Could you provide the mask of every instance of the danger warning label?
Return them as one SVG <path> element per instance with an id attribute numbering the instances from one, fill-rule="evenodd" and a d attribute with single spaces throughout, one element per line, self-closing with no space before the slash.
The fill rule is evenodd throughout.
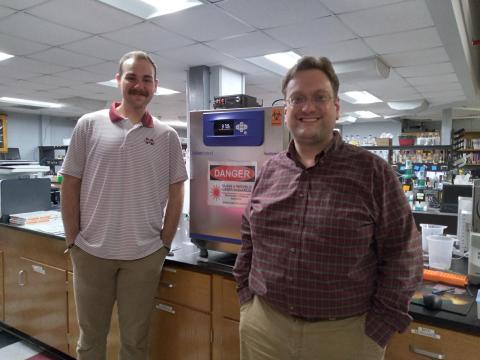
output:
<path id="1" fill-rule="evenodd" d="M 208 205 L 228 207 L 245 207 L 249 200 L 254 184 L 256 177 L 257 164 L 250 162 L 209 162 L 208 181 Z"/>

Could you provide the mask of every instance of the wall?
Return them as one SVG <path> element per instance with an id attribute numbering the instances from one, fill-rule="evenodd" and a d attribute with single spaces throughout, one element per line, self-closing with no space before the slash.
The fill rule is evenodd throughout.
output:
<path id="1" fill-rule="evenodd" d="M 398 145 L 398 137 L 401 133 L 402 128 L 400 122 L 387 122 L 374 122 L 354 124 L 342 125 L 342 137 L 350 136 L 348 137 L 359 135 L 361 140 L 364 137 L 368 137 L 368 135 L 372 135 L 374 137 L 379 137 L 383 133 L 389 133 L 393 135 L 392 141 L 393 145 Z"/>
<path id="2" fill-rule="evenodd" d="M 38 161 L 38 146 L 63 145 L 63 138 L 70 138 L 72 132 L 77 119 L 69 118 L 64 118 L 36 115 L 21 113 L 7 113 L 8 118 L 7 129 L 8 146 L 19 148 L 21 158 L 27 160 L 34 160 Z"/>
<path id="3" fill-rule="evenodd" d="M 452 123 L 452 127 L 454 131 L 464 128 L 463 129 L 468 132 L 473 131 L 480 131 L 480 118 L 475 118 L 477 119 L 454 119 Z"/>

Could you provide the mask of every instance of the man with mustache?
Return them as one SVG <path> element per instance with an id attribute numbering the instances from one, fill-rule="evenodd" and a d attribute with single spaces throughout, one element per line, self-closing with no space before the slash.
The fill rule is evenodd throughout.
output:
<path id="1" fill-rule="evenodd" d="M 282 89 L 285 99 L 285 122 L 293 138 L 287 150 L 269 159 L 261 170 L 242 220 L 242 244 L 234 269 L 241 309 L 240 322 L 241 360 L 379 360 L 383 358 L 386 344 L 395 332 L 405 330 L 411 319 L 407 313 L 410 299 L 421 280 L 423 267 L 421 245 L 415 223 L 399 181 L 387 162 L 366 150 L 345 143 L 334 128 L 340 113 L 340 104 L 338 96 L 339 81 L 331 63 L 327 58 L 303 57 L 285 76 Z"/>
<path id="2" fill-rule="evenodd" d="M 110 325 L 113 306 L 117 303 L 121 343 L 120 360 L 147 360 L 147 345 L 149 325 L 162 266 L 175 235 L 183 203 L 184 185 L 187 175 L 179 139 L 175 131 L 152 116 L 146 109 L 157 89 L 156 67 L 150 56 L 140 50 L 124 54 L 120 61 L 119 70 L 115 77 L 122 95 L 122 102 L 111 104 L 110 108 L 81 116 L 74 130 L 69 148 L 61 172 L 63 176 L 61 203 L 67 245 L 72 261 L 74 273 L 74 289 L 80 334 L 77 350 L 79 360 L 106 359 L 106 341 Z"/>

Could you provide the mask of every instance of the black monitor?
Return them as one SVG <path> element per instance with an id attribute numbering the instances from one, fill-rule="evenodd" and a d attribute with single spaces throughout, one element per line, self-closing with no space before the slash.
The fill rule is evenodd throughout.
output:
<path id="1" fill-rule="evenodd" d="M 0 153 L 0 160 L 19 160 L 21 159 L 20 155 L 19 148 L 8 148 L 8 152 L 4 153 Z"/>
<path id="2" fill-rule="evenodd" d="M 472 185 L 459 185 L 443 184 L 442 197 L 440 210 L 441 212 L 456 213 L 458 212 L 458 196 L 467 197 L 472 197 L 473 187 Z"/>

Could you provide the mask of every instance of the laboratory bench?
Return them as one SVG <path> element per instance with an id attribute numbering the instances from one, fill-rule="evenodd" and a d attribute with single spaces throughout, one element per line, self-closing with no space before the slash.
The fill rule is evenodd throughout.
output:
<path id="1" fill-rule="evenodd" d="M 172 245 L 172 256 L 167 257 L 157 293 L 154 313 L 152 317 L 150 356 L 153 360 L 164 358 L 179 360 L 194 358 L 198 360 L 239 360 L 239 339 L 238 334 L 239 308 L 232 272 L 235 255 L 213 251 L 209 251 L 208 262 L 199 257 L 199 249 L 190 240 L 184 231 L 179 231 Z M 0 281 L 0 317 L 5 326 L 16 329 L 66 354 L 74 356 L 78 332 L 73 294 L 73 273 L 69 257 L 64 254 L 65 247 L 63 234 L 54 231 L 31 229 L 8 224 L 0 224 Z M 466 316 L 440 311 L 431 311 L 419 305 L 411 304 L 410 313 L 414 320 L 405 333 L 395 335 L 387 347 L 386 360 L 421 359 L 475 359 L 480 353 L 480 322 L 477 318 L 475 303 Z M 115 359 L 119 346 L 116 314 L 114 313 L 108 347 L 109 359 Z M 456 271 L 465 271 L 465 261 L 453 261 Z M 472 287 L 473 295 L 478 290 Z"/>

